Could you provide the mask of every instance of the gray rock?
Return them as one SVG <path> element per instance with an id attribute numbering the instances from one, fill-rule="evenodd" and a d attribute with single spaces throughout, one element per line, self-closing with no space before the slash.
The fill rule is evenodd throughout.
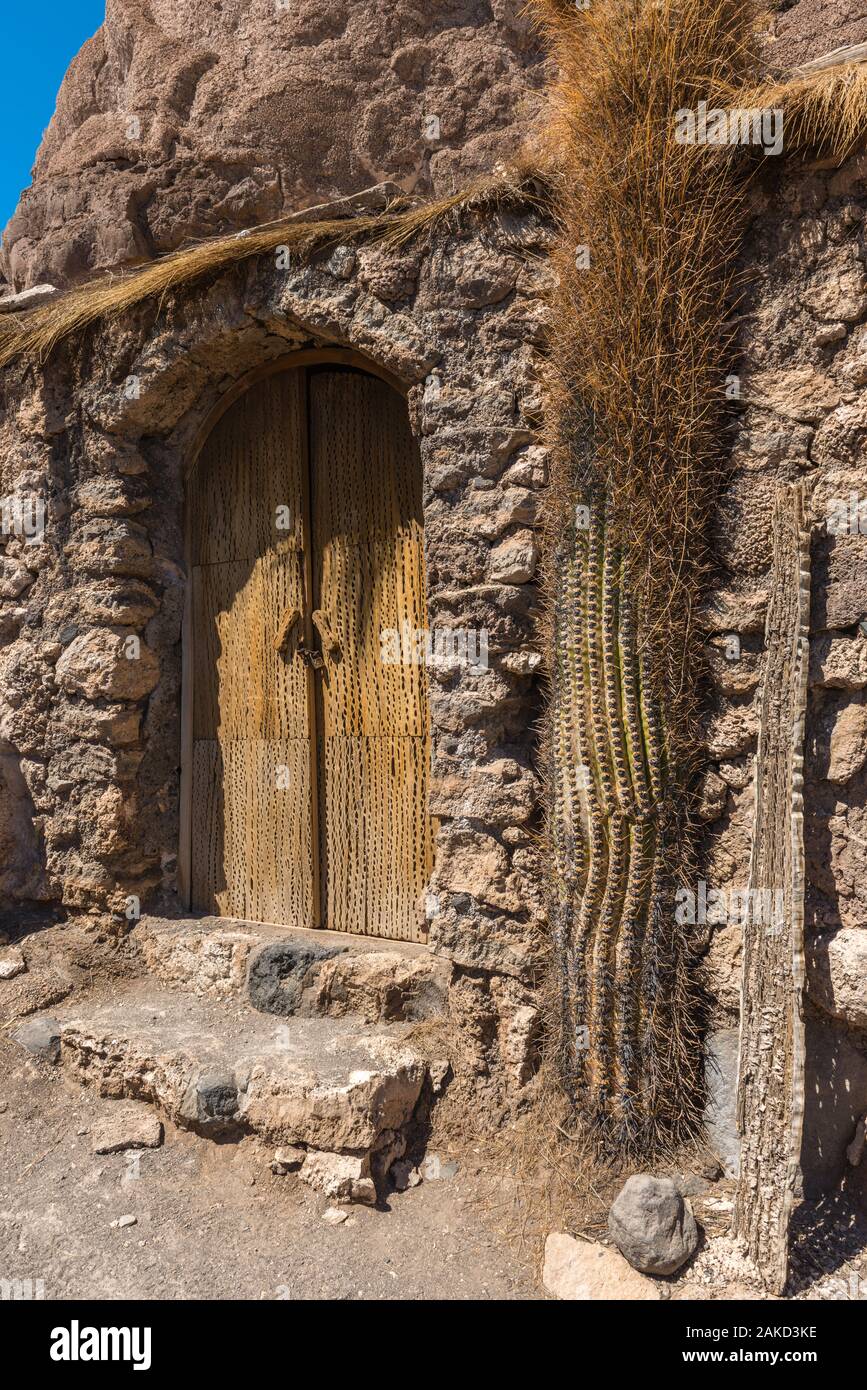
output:
<path id="1" fill-rule="evenodd" d="M 426 1155 L 419 1169 L 422 1178 L 426 1181 L 448 1180 L 456 1176 L 460 1165 L 454 1160 L 444 1160 L 438 1153 L 431 1153 Z"/>
<path id="2" fill-rule="evenodd" d="M 711 1034 L 705 1041 L 705 1077 L 706 1105 L 704 1117 L 705 1129 L 710 1146 L 720 1162 L 726 1177 L 733 1178 L 739 1176 L 740 1140 L 737 1125 L 736 1102 L 739 1038 L 739 1029 L 727 1029 Z"/>
<path id="3" fill-rule="evenodd" d="M 0 953 L 0 980 L 12 979 L 26 971 L 27 967 L 25 959 L 21 951 L 14 947 L 10 947 Z"/>
<path id="4" fill-rule="evenodd" d="M 60 1054 L 60 1026 L 56 1020 L 47 1016 L 28 1019 L 17 1027 L 12 1035 L 13 1039 L 33 1054 L 51 1062 L 58 1061 Z"/>
<path id="5" fill-rule="evenodd" d="M 238 1089 L 233 1077 L 212 1074 L 208 1074 L 199 1078 L 196 1087 L 201 1107 L 209 1118 L 229 1118 L 238 1111 Z"/>
<path id="6" fill-rule="evenodd" d="M 26 311 L 44 304 L 57 297 L 62 292 L 54 286 L 46 283 L 34 286 L 19 293 L 14 293 L 0 298 L 0 313 L 16 313 Z"/>
<path id="7" fill-rule="evenodd" d="M 187 1089 L 180 1107 L 180 1118 L 193 1128 L 206 1130 L 208 1134 L 233 1133 L 237 1129 L 236 1118 L 239 1107 L 238 1085 L 234 1076 L 229 1073 L 204 1073 Z"/>
<path id="8" fill-rule="evenodd" d="M 338 954 L 338 950 L 313 944 L 308 945 L 288 940 L 271 943 L 263 947 L 250 961 L 247 978 L 247 989 L 250 1004 L 260 1012 L 289 1017 L 296 1012 L 301 1002 L 305 977 L 312 966 Z"/>
<path id="9" fill-rule="evenodd" d="M 694 1252 L 698 1243 L 698 1229 L 688 1202 L 684 1200 L 673 1180 L 666 1178 L 655 1178 L 649 1175 L 637 1175 L 628 1179 L 609 1212 L 608 1228 L 610 1236 L 629 1263 L 643 1273 L 665 1275 L 676 1272 Z"/>

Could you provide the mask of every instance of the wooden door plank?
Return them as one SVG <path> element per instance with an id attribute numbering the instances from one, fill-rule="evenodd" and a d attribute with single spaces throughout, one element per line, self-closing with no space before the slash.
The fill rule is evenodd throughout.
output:
<path id="1" fill-rule="evenodd" d="M 307 927 L 319 922 L 312 773 L 315 744 L 311 734 L 311 676 L 297 654 L 308 590 L 305 583 L 306 391 L 301 371 L 264 379 L 227 412 L 204 447 L 190 484 L 188 503 L 192 567 L 189 629 L 192 643 L 190 838 L 190 890 L 192 907 L 221 915 Z M 289 613 L 302 614 L 283 650 L 277 650 Z"/>
<path id="2" fill-rule="evenodd" d="M 320 830 L 326 925 L 335 929 L 400 939 L 421 939 L 418 906 L 432 863 L 432 826 L 427 811 L 429 745 L 426 667 L 423 660 L 405 662 L 406 644 L 426 627 L 426 614 L 420 469 L 403 402 L 385 383 L 354 371 L 310 371 L 310 408 L 313 548 L 315 560 L 314 599 L 338 639 L 339 649 L 327 659 L 319 690 Z"/>
<path id="3" fill-rule="evenodd" d="M 198 909 L 221 916 L 300 927 L 308 926 L 314 911 L 312 874 L 297 871 L 308 853 L 312 837 L 310 819 L 311 796 L 309 743 L 306 737 L 297 739 L 218 741 L 201 739 L 194 746 L 194 768 L 192 893 Z"/>

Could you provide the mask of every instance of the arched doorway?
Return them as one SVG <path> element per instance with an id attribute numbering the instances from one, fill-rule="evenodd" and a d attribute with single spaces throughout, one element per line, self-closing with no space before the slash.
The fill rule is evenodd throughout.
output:
<path id="1" fill-rule="evenodd" d="M 185 628 L 182 854 L 189 907 L 225 917 L 409 939 L 420 939 L 418 905 L 432 865 L 432 828 L 427 814 L 428 720 L 425 670 L 412 637 L 426 627 L 421 470 L 403 399 L 391 381 L 360 367 L 355 356 L 306 353 L 237 389 L 207 436 L 188 478 L 187 536 L 190 583 Z"/>

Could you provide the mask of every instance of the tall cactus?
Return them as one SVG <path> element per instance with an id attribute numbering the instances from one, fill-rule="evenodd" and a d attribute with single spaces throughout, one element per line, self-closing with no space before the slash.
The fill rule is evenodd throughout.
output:
<path id="1" fill-rule="evenodd" d="M 551 356 L 546 373 L 547 429 L 553 464 L 547 569 L 554 666 L 549 715 L 549 817 L 558 1006 L 558 1061 L 564 1090 L 605 1151 L 642 1155 L 694 1132 L 698 1105 L 700 998 L 688 928 L 676 920 L 675 891 L 693 876 L 693 804 L 699 744 L 701 646 L 693 619 L 706 568 L 705 534 L 718 471 L 728 274 L 745 216 L 741 181 L 732 149 L 681 145 L 675 138 L 675 112 L 702 99 L 723 103 L 749 76 L 750 0 L 711 0 L 702 7 L 674 0 L 596 0 L 584 10 L 565 0 L 532 0 L 558 66 L 555 134 L 561 178 L 554 191 L 559 226 Z"/>

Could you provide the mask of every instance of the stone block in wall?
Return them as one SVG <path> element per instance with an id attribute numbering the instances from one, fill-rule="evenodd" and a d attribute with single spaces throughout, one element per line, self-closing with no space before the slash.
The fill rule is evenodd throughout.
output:
<path id="1" fill-rule="evenodd" d="M 867 1030 L 867 926 L 841 927 L 833 933 L 818 933 L 808 942 L 807 961 L 807 979 L 810 996 L 826 1013 L 857 1029 Z"/>
<path id="2" fill-rule="evenodd" d="M 742 633 L 759 634 L 764 632 L 768 598 L 767 589 L 749 591 L 717 590 L 708 600 L 701 610 L 702 627 L 710 634 Z"/>
<path id="3" fill-rule="evenodd" d="M 803 1188 L 805 1199 L 819 1199 L 832 1190 L 847 1170 L 846 1150 L 854 1135 L 857 1123 L 867 1110 L 867 1054 L 831 1021 L 810 1013 L 806 1020 L 806 1075 L 804 1133 L 802 1149 Z"/>
<path id="4" fill-rule="evenodd" d="M 796 460 L 805 464 L 809 457 L 809 447 L 814 434 L 813 427 L 769 413 L 765 410 L 747 407 L 739 420 L 735 441 L 730 457 L 730 467 L 752 472 L 778 467 L 788 461 Z"/>
<path id="5" fill-rule="evenodd" d="M 447 957 L 456 965 L 468 970 L 508 976 L 529 984 L 539 984 L 541 977 L 544 954 L 544 940 L 528 923 L 488 909 L 467 895 L 441 897 L 430 923 L 429 943 L 432 950 Z"/>
<path id="6" fill-rule="evenodd" d="M 514 288 L 521 266 L 519 260 L 473 241 L 459 243 L 453 241 L 435 251 L 430 258 L 427 274 L 430 289 L 447 302 L 464 304 L 473 309 L 500 303 Z"/>
<path id="7" fill-rule="evenodd" d="M 141 628 L 159 611 L 160 601 L 154 589 L 143 581 L 123 576 L 107 576 L 102 579 L 58 593 L 50 598 L 46 606 L 45 619 L 47 624 L 60 627 L 85 625 Z"/>
<path id="8" fill-rule="evenodd" d="M 540 445 L 529 445 L 519 450 L 502 476 L 502 483 L 506 486 L 515 486 L 540 489 L 547 485 L 549 474 L 549 451 Z"/>
<path id="9" fill-rule="evenodd" d="M 828 781 L 839 783 L 848 782 L 867 763 L 867 705 L 860 696 L 856 701 L 845 704 L 834 711 L 827 748 L 827 762 L 823 770 Z M 819 743 L 820 763 L 825 750 Z"/>
<path id="10" fill-rule="evenodd" d="M 707 727 L 706 744 L 710 758 L 715 760 L 735 757 L 754 750 L 758 734 L 758 713 L 751 703 L 744 705 L 728 704 L 716 710 L 711 716 Z"/>
<path id="11" fill-rule="evenodd" d="M 759 685 L 762 665 L 762 653 L 757 651 L 751 651 L 744 645 L 732 646 L 728 636 L 719 636 L 706 645 L 706 654 L 708 678 L 716 690 L 723 695 L 741 696 L 753 693 Z"/>
<path id="12" fill-rule="evenodd" d="M 104 517 L 131 516 L 148 509 L 153 504 L 153 497 L 140 477 L 124 478 L 120 476 L 100 475 L 86 480 L 74 490 L 73 505 L 82 515 Z"/>
<path id="13" fill-rule="evenodd" d="M 516 423 L 517 404 L 514 391 L 504 388 L 502 380 L 498 379 L 477 382 L 473 385 L 462 386 L 446 377 L 435 395 L 425 392 L 422 404 L 422 433 L 426 436 L 439 433 L 443 428 L 453 428 L 465 421 L 477 428 L 508 428 Z"/>
<path id="14" fill-rule="evenodd" d="M 141 710 L 120 704 L 95 705 L 89 702 L 59 699 L 55 707 L 52 723 L 52 731 L 58 735 L 58 741 L 64 743 L 80 740 L 107 744 L 111 746 L 125 746 L 138 743 L 141 733 Z"/>
<path id="15" fill-rule="evenodd" d="M 811 448 L 811 457 L 814 467 L 829 471 L 833 469 L 857 468 L 863 456 L 865 441 L 867 437 L 867 401 L 860 392 L 856 401 L 842 403 L 826 417 L 816 431 Z"/>
<path id="16" fill-rule="evenodd" d="M 479 584 L 466 589 L 429 587 L 429 599 L 432 622 L 435 628 L 453 628 L 487 633 L 487 644 L 490 652 L 527 648 L 534 633 L 534 621 L 538 600 L 534 585 L 516 585 Z"/>
<path id="17" fill-rule="evenodd" d="M 142 642 L 120 629 L 100 628 L 87 631 L 74 638 L 57 662 L 56 669 L 58 684 L 67 694 L 82 694 L 86 699 L 138 700 L 150 693 L 158 683 L 160 670 L 157 656 Z"/>
<path id="18" fill-rule="evenodd" d="M 810 681 L 812 685 L 827 688 L 853 691 L 867 688 L 867 638 L 860 633 L 856 636 L 837 636 L 827 633 L 811 639 Z"/>
<path id="19" fill-rule="evenodd" d="M 457 759 L 434 756 L 431 776 L 429 807 L 432 815 L 457 819 L 479 820 L 495 826 L 523 825 L 532 815 L 537 806 L 537 783 L 532 771 L 512 757 L 495 757 L 486 762 L 462 765 Z"/>
<path id="20" fill-rule="evenodd" d="M 419 440 L 426 487 L 438 492 L 447 493 L 457 489 L 474 478 L 496 479 L 532 440 L 532 435 L 526 427 L 512 423 L 500 427 L 479 428 L 477 420 L 458 427 L 449 426 Z M 521 486 L 530 486 L 526 481 L 515 478 L 512 483 Z"/>
<path id="21" fill-rule="evenodd" d="M 822 257 L 819 265 L 811 275 L 809 284 L 801 291 L 800 300 L 823 322 L 835 321 L 854 323 L 867 313 L 867 281 L 856 245 L 850 243 L 842 247 L 829 249 Z"/>
<path id="22" fill-rule="evenodd" d="M 146 580 L 152 578 L 154 573 L 154 562 L 151 546 L 145 535 L 131 533 L 125 534 L 118 533 L 97 538 L 81 538 L 69 543 L 63 550 L 72 568 L 81 573 L 98 579 L 108 575 L 132 577 Z"/>
<path id="23" fill-rule="evenodd" d="M 440 828 L 437 838 L 436 867 L 430 883 L 430 892 L 434 895 L 467 895 L 479 903 L 510 913 L 520 912 L 523 906 L 517 884 L 512 877 L 509 854 L 506 848 L 490 834 L 461 824 L 447 823 Z"/>
<path id="24" fill-rule="evenodd" d="M 539 549 L 534 531 L 524 529 L 512 532 L 492 548 L 490 555 L 490 577 L 495 583 L 520 584 L 529 582 L 535 576 L 539 555 Z"/>
<path id="25" fill-rule="evenodd" d="M 758 406 L 792 420 L 814 424 L 822 421 L 827 413 L 839 404 L 841 398 L 839 389 L 830 375 L 811 366 L 804 365 L 781 369 L 775 368 L 754 371 L 743 376 L 741 384 L 741 398 L 745 403 Z"/>
<path id="26" fill-rule="evenodd" d="M 702 778 L 696 809 L 697 818 L 704 823 L 711 824 L 721 817 L 726 807 L 728 795 L 728 786 L 724 779 L 710 768 Z"/>
<path id="27" fill-rule="evenodd" d="M 813 630 L 842 629 L 851 628 L 867 615 L 867 536 L 853 535 L 820 535 L 814 543 L 813 552 L 814 577 L 811 625 Z"/>
<path id="28" fill-rule="evenodd" d="M 460 510 L 462 521 L 477 530 L 479 534 L 489 539 L 495 539 L 503 534 L 509 527 L 532 525 L 538 521 L 540 507 L 538 495 L 534 490 L 519 487 L 489 488 L 474 487 L 467 490 L 462 500 Z"/>
<path id="29" fill-rule="evenodd" d="M 357 262 L 359 281 L 376 297 L 386 302 L 397 302 L 411 297 L 415 292 L 419 274 L 419 256 L 415 254 L 396 254 L 374 246 L 364 246 L 353 252 Z M 346 278 L 341 275 L 338 269 L 338 278 Z"/>

